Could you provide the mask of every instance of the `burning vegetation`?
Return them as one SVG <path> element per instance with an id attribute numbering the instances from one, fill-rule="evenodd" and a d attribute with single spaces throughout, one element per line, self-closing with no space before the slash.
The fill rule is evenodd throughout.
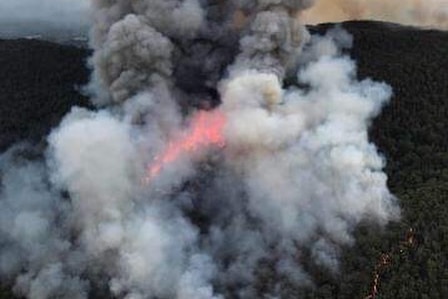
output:
<path id="1" fill-rule="evenodd" d="M 162 171 L 164 166 L 174 161 L 183 155 L 194 155 L 196 152 L 205 150 L 209 147 L 216 147 L 221 148 L 225 146 L 225 140 L 223 135 L 223 131 L 226 121 L 225 116 L 218 111 L 207 112 L 205 111 L 199 111 L 192 119 L 189 127 L 185 132 L 181 132 L 179 136 L 176 136 L 173 140 L 169 142 L 165 150 L 154 158 L 147 168 L 147 172 L 144 180 L 147 184 Z"/>
<path id="2" fill-rule="evenodd" d="M 2 157 L 2 241 L 2 272 L 13 282 L 15 293 L 31 298 L 86 298 L 96 289 L 119 298 L 228 298 L 293 297 L 291 289 L 311 287 L 315 278 L 308 264 L 330 273 L 339 273 L 341 248 L 356 245 L 353 233 L 359 224 L 367 220 L 382 226 L 400 216 L 396 201 L 388 190 L 383 159 L 368 138 L 369 125 L 393 93 L 389 85 L 368 79 L 357 80 L 355 63 L 345 55 L 352 45 L 352 36 L 340 29 L 329 30 L 325 35 L 309 34 L 294 16 L 310 4 L 306 1 L 166 1 L 95 1 L 96 23 L 92 40 L 94 75 L 89 87 L 96 109 L 74 108 L 49 136 L 45 159 L 16 164 L 12 150 Z M 197 101 L 209 90 L 217 90 L 218 96 L 212 98 L 208 111 L 198 110 Z M 209 149 L 219 148 L 219 155 L 206 174 L 199 164 L 208 164 Z M 260 275 L 267 267 L 272 273 L 267 284 L 260 289 Z M 385 255 L 379 264 L 387 266 L 389 259 Z M 195 182 L 194 190 L 187 187 L 189 182 Z"/>
<path id="3" fill-rule="evenodd" d="M 1 257 L 21 255 L 25 258 L 12 259 L 5 272 L 13 279 L 15 293 L 30 298 L 87 298 L 91 287 L 104 290 L 115 297 L 128 299 L 157 298 L 199 299 L 285 297 L 285 283 L 300 287 L 312 284 L 313 279 L 299 258 L 306 251 L 315 265 L 333 272 L 339 271 L 340 246 L 354 244 L 353 229 L 367 217 L 382 226 L 399 217 L 397 201 L 387 188 L 383 159 L 368 138 L 368 126 L 393 93 L 389 85 L 371 80 L 356 80 L 356 64 L 343 53 L 352 46 L 352 37 L 342 29 L 331 30 L 325 35 L 310 35 L 297 16 L 311 1 L 226 1 L 168 0 L 108 1 L 93 1 L 95 23 L 92 32 L 92 78 L 87 90 L 96 109 L 74 108 L 48 136 L 46 160 L 18 167 L 5 167 L 3 196 L 4 210 L 12 211 L 3 224 L 6 244 Z M 265 261 L 272 266 L 276 283 L 268 289 L 257 289 L 259 271 Z M 205 175 L 198 165 L 206 163 L 212 147 L 221 148 L 212 170 Z M 182 188 L 189 181 L 196 181 L 196 189 Z M 215 107 L 206 111 L 196 110 L 198 106 Z M 25 182 L 20 190 L 14 187 L 17 181 Z M 198 104 L 197 99 L 210 100 L 209 104 Z M 285 78 L 296 84 L 285 87 Z M 218 100 L 211 94 L 209 90 L 216 90 Z M 4 165 L 14 162 L 6 156 Z M 39 189 L 34 197 L 25 196 Z"/>

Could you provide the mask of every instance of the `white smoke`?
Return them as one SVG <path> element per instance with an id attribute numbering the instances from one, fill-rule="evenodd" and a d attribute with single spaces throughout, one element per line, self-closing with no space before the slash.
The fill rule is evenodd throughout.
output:
<path id="1" fill-rule="evenodd" d="M 0 201 L 0 245 L 0 272 L 2 279 L 11 280 L 16 293 L 31 298 L 86 298 L 89 283 L 80 277 L 87 261 L 85 255 L 79 251 L 76 245 L 70 242 L 71 233 L 72 209 L 71 204 L 60 196 L 47 180 L 48 169 L 45 164 L 38 162 L 31 162 L 21 158 L 19 154 L 23 151 L 22 145 L 3 154 L 0 163 L 2 178 Z"/>
<path id="2" fill-rule="evenodd" d="M 355 65 L 351 60 L 342 57 L 324 56 L 305 67 L 298 75 L 299 82 L 310 85 L 311 89 L 306 92 L 293 88 L 279 93 L 279 82 L 275 77 L 267 78 L 265 74 L 250 74 L 232 79 L 223 91 L 223 108 L 228 114 L 227 138 L 228 146 L 226 150 L 231 157 L 231 164 L 243 177 L 249 196 L 250 211 L 265 223 L 266 235 L 272 237 L 275 244 L 281 238 L 307 244 L 319 230 L 335 243 L 352 243 L 351 232 L 355 224 L 367 216 L 385 223 L 394 212 L 393 201 L 386 187 L 386 177 L 382 170 L 384 162 L 368 139 L 367 129 L 370 119 L 378 114 L 381 107 L 392 93 L 387 85 L 368 81 L 357 82 L 355 78 Z M 278 97 L 276 103 L 272 104 L 272 95 Z"/>
<path id="3" fill-rule="evenodd" d="M 390 86 L 369 80 L 357 81 L 355 63 L 343 54 L 342 48 L 351 46 L 352 40 L 347 33 L 336 29 L 321 37 L 309 37 L 295 15 L 309 5 L 309 1 L 142 1 L 105 1 L 94 1 L 96 23 L 92 35 L 94 74 L 89 88 L 94 94 L 93 102 L 102 107 L 96 111 L 74 108 L 48 138 L 45 161 L 32 162 L 20 158 L 20 149 L 11 149 L 1 160 L 2 185 L 0 197 L 0 274 L 12 282 L 17 293 L 31 299 L 58 298 L 88 298 L 89 290 L 102 289 L 117 297 L 130 299 L 157 298 L 200 299 L 282 297 L 282 279 L 296 286 L 308 284 L 314 279 L 301 267 L 301 252 L 309 251 L 314 263 L 337 273 L 340 245 L 354 243 L 352 233 L 359 221 L 366 220 L 384 224 L 399 215 L 395 200 L 387 188 L 384 161 L 368 138 L 367 127 L 391 96 Z M 222 103 L 216 110 L 226 117 L 224 132 L 226 147 L 220 151 L 185 154 L 164 168 L 154 180 L 144 184 L 146 167 L 185 127 L 197 106 L 194 97 L 205 96 L 210 89 L 217 89 Z M 270 264 L 277 287 L 259 293 L 257 272 L 264 263 Z M 283 87 L 284 76 L 295 82 L 295 86 Z M 213 95 L 208 94 L 208 105 L 213 107 Z"/>

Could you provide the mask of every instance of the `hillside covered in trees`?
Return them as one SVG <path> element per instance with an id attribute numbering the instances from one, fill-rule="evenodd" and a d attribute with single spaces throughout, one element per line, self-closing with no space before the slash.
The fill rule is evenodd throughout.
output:
<path id="1" fill-rule="evenodd" d="M 368 77 L 389 83 L 393 88 L 394 95 L 391 101 L 383 110 L 380 116 L 375 120 L 371 129 L 371 138 L 388 160 L 386 170 L 389 177 L 389 186 L 393 194 L 399 198 L 402 211 L 402 218 L 400 222 L 389 226 L 385 232 L 379 232 L 371 227 L 360 227 L 357 233 L 357 244 L 345 252 L 344 257 L 342 275 L 338 277 L 325 277 L 320 282 L 320 287 L 305 298 L 363 298 L 371 292 L 375 267 L 380 261 L 381 253 L 392 253 L 390 263 L 381 273 L 377 298 L 448 298 L 448 141 L 447 137 L 448 119 L 448 33 L 434 30 L 423 30 L 391 24 L 375 22 L 347 22 L 342 25 L 354 36 L 354 46 L 350 54 L 358 62 L 358 77 L 363 78 Z M 413 244 L 403 244 L 409 237 L 410 228 L 413 232 Z M 321 32 L 328 28 L 327 24 L 312 29 Z"/>
<path id="2" fill-rule="evenodd" d="M 372 125 L 370 136 L 387 159 L 386 171 L 389 176 L 389 188 L 398 197 L 402 211 L 401 222 L 392 223 L 384 231 L 368 223 L 360 225 L 356 233 L 357 242 L 351 247 L 344 248 L 340 273 L 332 274 L 309 266 L 315 280 L 315 286 L 301 289 L 286 286 L 282 298 L 366 298 L 377 288 L 377 298 L 448 298 L 448 137 L 448 32 L 425 30 L 377 22 L 348 22 L 341 25 L 354 36 L 354 45 L 349 54 L 357 61 L 359 78 L 369 77 L 379 81 L 385 81 L 393 87 L 394 95 L 391 101 Z M 1 40 L 0 48 L 0 150 L 4 150 L 14 143 L 25 140 L 41 144 L 44 137 L 74 105 L 88 106 L 88 100 L 79 93 L 79 87 L 88 81 L 89 72 L 85 65 L 90 51 L 80 48 L 32 40 Z M 260 289 L 274 283 L 268 272 L 260 274 Z M 312 33 L 322 33 L 331 28 L 332 23 L 309 28 Z M 0 298 L 11 298 L 9 287 L 4 281 Z"/>
<path id="3" fill-rule="evenodd" d="M 79 88 L 87 82 L 89 72 L 86 67 L 86 62 L 88 51 L 77 47 L 65 46 L 43 41 L 20 39 L 18 40 L 0 40 L 0 150 L 5 150 L 8 146 L 17 141 L 30 139 L 37 140 L 48 133 L 51 128 L 56 125 L 64 114 L 74 105 L 87 105 L 87 100 L 78 93 Z"/>

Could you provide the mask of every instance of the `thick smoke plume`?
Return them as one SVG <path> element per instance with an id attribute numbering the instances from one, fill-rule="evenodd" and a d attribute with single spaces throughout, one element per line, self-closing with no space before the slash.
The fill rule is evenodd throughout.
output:
<path id="1" fill-rule="evenodd" d="M 305 22 L 312 24 L 327 22 L 339 22 L 349 20 L 359 20 L 370 19 L 400 23 L 410 25 L 448 30 L 448 0 L 405 0 L 401 1 L 379 0 L 372 1 L 370 0 L 319 0 L 313 8 L 305 12 L 302 17 Z"/>
<path id="2" fill-rule="evenodd" d="M 312 3 L 308 1 L 277 0 L 241 1 L 156 0 L 116 1 L 97 0 L 93 2 L 95 21 L 91 42 L 94 52 L 91 62 L 94 72 L 88 90 L 93 94 L 92 101 L 99 107 L 95 112 L 75 107 L 48 138 L 49 146 L 43 160 L 23 158 L 24 146 L 16 146 L 3 155 L 0 164 L 2 179 L 0 198 L 0 275 L 12 283 L 16 293 L 32 299 L 57 298 L 84 298 L 98 290 L 125 299 L 158 298 L 198 299 L 241 298 L 289 298 L 286 285 L 302 286 L 312 284 L 313 279 L 301 265 L 309 256 L 315 265 L 337 273 L 340 246 L 354 243 L 352 232 L 362 219 L 384 224 L 399 215 L 395 200 L 387 188 L 384 161 L 368 138 L 367 127 L 391 96 L 390 86 L 369 80 L 357 81 L 355 63 L 343 54 L 343 49 L 351 46 L 352 39 L 345 31 L 336 28 L 324 36 L 309 36 L 296 17 Z M 155 177 L 148 178 L 147 169 L 176 144 L 173 140 L 185 140 L 187 127 L 194 124 L 199 109 L 226 119 L 221 134 L 226 143 L 225 148 L 206 147 L 181 153 L 162 167 Z M 272 273 L 274 286 L 260 291 L 258 272 L 267 265 Z"/>

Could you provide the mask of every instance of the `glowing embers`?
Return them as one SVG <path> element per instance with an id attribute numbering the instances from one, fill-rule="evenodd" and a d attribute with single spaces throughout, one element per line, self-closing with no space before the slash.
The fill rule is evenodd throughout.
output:
<path id="1" fill-rule="evenodd" d="M 145 179 L 145 182 L 148 183 L 161 172 L 164 166 L 174 161 L 184 154 L 193 154 L 208 147 L 225 147 L 225 140 L 223 135 L 223 131 L 226 121 L 224 114 L 218 110 L 212 111 L 200 111 L 195 114 L 190 123 L 190 127 L 177 138 L 171 141 L 162 153 L 154 158 L 153 162 L 148 166 Z"/>

